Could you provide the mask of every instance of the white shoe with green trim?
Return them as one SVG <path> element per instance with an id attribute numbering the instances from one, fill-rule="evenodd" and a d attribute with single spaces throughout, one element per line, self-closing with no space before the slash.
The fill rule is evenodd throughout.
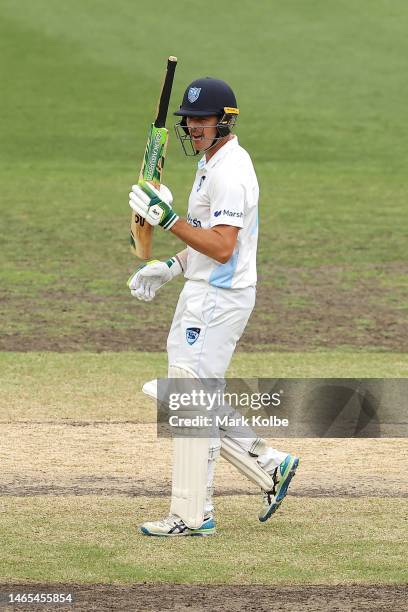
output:
<path id="1" fill-rule="evenodd" d="M 263 491 L 263 506 L 258 516 L 260 521 L 264 522 L 270 518 L 276 511 L 279 507 L 287 493 L 288 488 L 299 464 L 299 458 L 289 454 L 285 459 L 274 471 L 272 476 L 274 484 L 273 489 L 269 491 Z"/>
<path id="2" fill-rule="evenodd" d="M 212 535 L 216 532 L 215 521 L 212 514 L 210 514 L 205 517 L 201 526 L 197 529 L 190 529 L 177 515 L 171 515 L 160 521 L 146 522 L 141 525 L 140 530 L 144 535 L 155 536 L 173 537 L 174 536 L 205 536 Z"/>

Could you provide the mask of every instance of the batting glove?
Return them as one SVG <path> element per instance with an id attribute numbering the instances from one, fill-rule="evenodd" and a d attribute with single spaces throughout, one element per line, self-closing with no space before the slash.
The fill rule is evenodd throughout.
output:
<path id="1" fill-rule="evenodd" d="M 155 297 L 156 291 L 169 281 L 182 272 L 181 266 L 178 260 L 174 256 L 165 262 L 156 260 L 152 260 L 141 266 L 135 272 L 129 279 L 127 284 L 131 291 L 132 296 L 144 301 L 150 301 Z"/>
<path id="2" fill-rule="evenodd" d="M 129 205 L 137 214 L 146 219 L 149 224 L 153 226 L 159 225 L 168 231 L 179 218 L 172 208 L 173 197 L 169 189 L 164 185 L 161 186 L 160 191 L 154 187 L 149 183 L 145 181 L 141 181 L 136 185 L 132 185 L 132 190 L 129 194 Z"/>

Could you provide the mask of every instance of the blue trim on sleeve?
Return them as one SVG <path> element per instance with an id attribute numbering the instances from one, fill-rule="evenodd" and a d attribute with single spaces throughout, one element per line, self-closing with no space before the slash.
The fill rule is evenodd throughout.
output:
<path id="1" fill-rule="evenodd" d="M 238 261 L 239 250 L 237 249 L 226 263 L 217 265 L 215 269 L 211 273 L 209 280 L 210 285 L 217 287 L 224 288 L 231 288 L 232 280 L 236 270 Z"/>
<path id="2" fill-rule="evenodd" d="M 258 230 L 259 220 L 259 212 L 257 211 L 256 219 L 254 224 L 250 232 L 250 236 L 251 236 L 255 235 Z"/>

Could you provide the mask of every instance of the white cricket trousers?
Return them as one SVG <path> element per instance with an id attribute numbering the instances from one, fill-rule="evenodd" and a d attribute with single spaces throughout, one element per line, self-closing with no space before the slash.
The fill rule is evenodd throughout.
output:
<path id="1" fill-rule="evenodd" d="M 168 363 L 193 370 L 198 377 L 223 379 L 228 368 L 237 343 L 244 331 L 255 304 L 256 288 L 252 286 L 241 289 L 226 289 L 213 286 L 204 281 L 196 281 L 188 280 L 180 294 L 167 342 Z M 226 435 L 232 439 L 244 452 L 248 452 L 257 435 L 248 427 L 226 427 Z M 286 454 L 269 447 L 268 452 L 257 459 L 263 468 L 270 472 L 286 458 Z M 220 442 L 218 438 L 210 449 L 210 455 L 208 469 L 208 494 L 205 512 L 213 511 L 211 496 L 214 467 L 214 459 L 219 451 Z"/>
<path id="2" fill-rule="evenodd" d="M 185 285 L 180 295 L 167 341 L 167 348 L 169 365 L 186 366 L 194 371 L 199 378 L 224 378 L 237 343 L 245 328 L 255 303 L 256 288 L 252 287 L 241 289 L 226 289 L 214 287 L 203 281 L 194 281 L 188 280 Z"/>

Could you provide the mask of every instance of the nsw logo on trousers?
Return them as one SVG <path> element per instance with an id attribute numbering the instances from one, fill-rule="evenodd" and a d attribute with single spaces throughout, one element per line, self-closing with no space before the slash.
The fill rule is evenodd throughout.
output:
<path id="1" fill-rule="evenodd" d="M 186 329 L 186 339 L 188 343 L 188 344 L 192 345 L 196 342 L 200 334 L 201 329 L 196 327 L 190 327 Z"/>

